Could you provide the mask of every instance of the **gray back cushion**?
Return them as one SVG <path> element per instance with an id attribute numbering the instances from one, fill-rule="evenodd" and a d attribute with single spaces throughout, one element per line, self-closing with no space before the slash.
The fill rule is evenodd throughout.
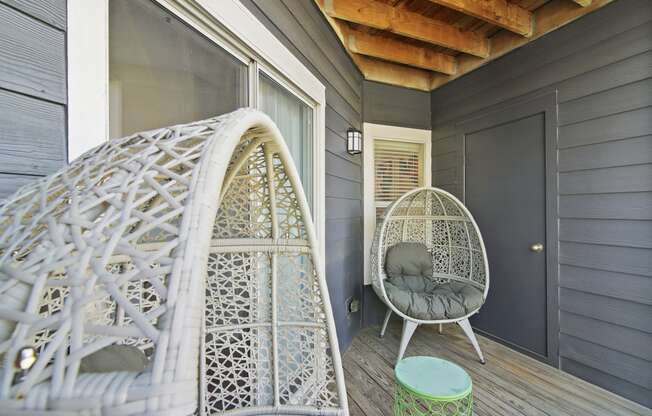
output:
<path id="1" fill-rule="evenodd" d="M 432 277 L 433 269 L 432 257 L 424 244 L 412 242 L 402 242 L 394 245 L 387 250 L 385 264 L 386 273 L 389 277 L 410 276 Z"/>

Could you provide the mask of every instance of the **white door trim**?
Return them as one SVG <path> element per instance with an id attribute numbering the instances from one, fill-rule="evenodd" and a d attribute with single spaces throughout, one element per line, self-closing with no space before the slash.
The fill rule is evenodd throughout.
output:
<path id="1" fill-rule="evenodd" d="M 323 259 L 325 256 L 325 86 L 238 0 L 154 0 L 189 25 L 243 61 L 254 62 L 256 66 L 274 75 L 274 78 L 313 108 L 315 132 L 313 151 L 313 219 Z M 68 161 L 72 160 L 108 139 L 109 128 L 108 29 L 108 0 L 68 0 L 68 93 L 69 97 L 68 118 Z"/>
<path id="2" fill-rule="evenodd" d="M 363 193 L 364 219 L 363 223 L 364 239 L 364 285 L 371 284 L 369 265 L 370 252 L 376 226 L 376 217 L 374 199 L 375 182 L 374 177 L 374 142 L 379 139 L 424 144 L 424 167 L 423 178 L 424 182 L 421 186 L 431 186 L 431 130 L 426 130 L 368 123 L 363 123 L 363 130 L 364 149 L 363 156 Z"/>

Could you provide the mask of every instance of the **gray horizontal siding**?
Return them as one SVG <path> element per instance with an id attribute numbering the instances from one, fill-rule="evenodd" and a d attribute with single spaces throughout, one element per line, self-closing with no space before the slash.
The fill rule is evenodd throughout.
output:
<path id="1" fill-rule="evenodd" d="M 66 28 L 66 0 L 0 0 L 0 2 L 10 6 L 36 19 L 60 29 L 65 30 Z"/>
<path id="2" fill-rule="evenodd" d="M 60 103 L 65 103 L 66 99 L 65 58 L 65 33 L 17 10 L 0 3 L 0 88 L 22 93 Z"/>
<path id="3" fill-rule="evenodd" d="M 365 122 L 386 125 L 392 125 L 404 127 L 423 129 L 430 129 L 431 122 L 430 105 L 430 93 L 364 80 L 363 85 L 363 118 Z"/>
<path id="4" fill-rule="evenodd" d="M 563 369 L 648 406 L 652 406 L 652 8 L 647 0 L 620 0 L 433 92 L 432 96 L 433 128 L 433 177 L 435 182 L 460 196 L 463 192 L 463 145 L 454 132 L 456 123 L 513 98 L 539 91 L 555 89 L 558 95 L 559 253 L 560 362 Z"/>
<path id="5" fill-rule="evenodd" d="M 61 168 L 67 161 L 66 148 L 66 57 L 65 32 L 66 0 L 0 0 L 0 198 L 4 198 L 21 186 Z"/>
<path id="6" fill-rule="evenodd" d="M 326 273 L 340 344 L 345 349 L 360 328 L 361 314 L 348 315 L 345 309 L 345 300 L 351 297 L 362 298 L 362 172 L 360 156 L 353 156 L 346 154 L 346 129 L 353 127 L 361 130 L 362 120 L 362 77 L 342 48 L 337 38 L 313 2 L 297 0 L 243 0 L 242 2 L 326 87 L 325 154 L 326 232 Z"/>

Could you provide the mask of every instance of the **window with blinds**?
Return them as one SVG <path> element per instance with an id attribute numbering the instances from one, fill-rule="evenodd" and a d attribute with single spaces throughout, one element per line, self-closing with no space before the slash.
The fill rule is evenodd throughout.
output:
<path id="1" fill-rule="evenodd" d="M 389 204 L 408 191 L 423 185 L 423 144 L 390 140 L 378 140 L 374 140 L 374 181 L 375 185 L 374 194 L 376 212 L 378 219 Z"/>

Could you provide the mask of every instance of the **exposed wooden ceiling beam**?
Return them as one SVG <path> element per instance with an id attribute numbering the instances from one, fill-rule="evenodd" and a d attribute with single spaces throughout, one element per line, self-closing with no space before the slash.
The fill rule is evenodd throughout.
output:
<path id="1" fill-rule="evenodd" d="M 532 13 L 529 11 L 505 0 L 429 0 L 432 2 L 460 12 L 475 17 L 515 33 L 528 37 L 532 34 Z M 578 2 L 591 0 L 574 0 Z"/>
<path id="2" fill-rule="evenodd" d="M 456 73 L 456 59 L 452 56 L 436 52 L 427 47 L 421 47 L 384 36 L 372 34 L 350 28 L 344 28 L 343 32 L 347 47 L 351 52 L 399 63 L 410 66 L 438 72 L 450 75 Z"/>
<path id="3" fill-rule="evenodd" d="M 412 38 L 469 54 L 483 59 L 489 55 L 489 44 L 486 38 L 471 32 L 464 32 L 453 26 L 437 20 L 429 18 L 419 14 L 396 8 L 386 4 L 371 0 L 316 0 L 320 7 L 328 16 L 391 32 L 400 35 Z"/>
<path id="4" fill-rule="evenodd" d="M 506 31 L 501 31 L 491 38 L 491 53 L 487 58 L 481 59 L 469 56 L 458 56 L 458 72 L 454 75 L 446 77 L 433 75 L 430 88 L 434 89 L 491 61 L 546 34 L 606 5 L 614 0 L 594 0 L 588 7 L 579 7 L 569 0 L 552 0 L 539 8 L 533 13 L 534 25 L 534 30 L 530 38 L 525 38 Z"/>
<path id="5" fill-rule="evenodd" d="M 357 53 L 352 52 L 348 47 L 348 43 L 346 40 L 347 33 L 351 30 L 346 23 L 340 22 L 326 14 L 320 6 L 320 9 L 338 37 L 347 52 L 363 75 L 365 79 L 384 83 L 412 88 L 425 91 L 429 91 L 432 83 L 431 76 L 431 72 L 424 70 L 391 63 L 369 58 Z"/>
<path id="6" fill-rule="evenodd" d="M 375 81 L 424 91 L 430 91 L 431 87 L 431 72 L 424 70 L 407 66 L 394 64 L 366 57 L 359 54 L 351 53 L 352 58 L 367 80 Z"/>

